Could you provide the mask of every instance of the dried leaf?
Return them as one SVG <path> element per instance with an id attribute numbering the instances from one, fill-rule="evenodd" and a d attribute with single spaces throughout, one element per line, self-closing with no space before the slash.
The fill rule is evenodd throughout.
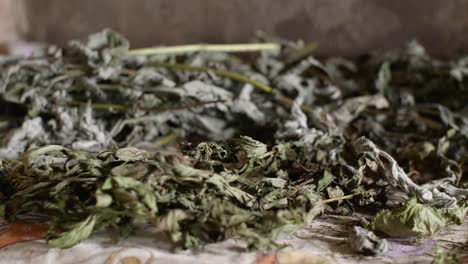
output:
<path id="1" fill-rule="evenodd" d="M 466 206 L 450 209 L 437 209 L 430 206 L 418 203 L 416 199 L 412 198 L 402 207 L 390 210 L 384 210 L 376 216 L 372 224 L 374 229 L 384 233 L 389 236 L 396 237 L 409 237 L 414 236 L 421 237 L 430 236 L 436 233 L 448 225 L 453 224 L 460 221 L 468 211 Z"/>

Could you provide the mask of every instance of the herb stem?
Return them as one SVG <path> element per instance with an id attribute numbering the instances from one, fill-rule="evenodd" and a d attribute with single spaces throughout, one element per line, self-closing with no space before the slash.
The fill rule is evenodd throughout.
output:
<path id="1" fill-rule="evenodd" d="M 155 67 L 161 67 L 170 69 L 183 70 L 201 72 L 211 72 L 217 75 L 228 78 L 233 80 L 250 84 L 261 90 L 270 94 L 274 93 L 273 92 L 273 88 L 263 83 L 249 78 L 241 74 L 225 70 L 216 69 L 212 69 L 207 67 L 201 66 L 194 66 L 182 64 L 172 63 L 168 63 L 156 61 L 153 61 L 146 64 Z"/>
<path id="2" fill-rule="evenodd" d="M 176 133 L 172 133 L 170 134 L 165 136 L 159 139 L 154 142 L 154 145 L 158 147 L 169 144 L 171 142 L 176 140 L 177 139 L 177 135 Z"/>
<path id="3" fill-rule="evenodd" d="M 149 112 L 159 112 L 172 111 L 188 109 L 200 107 L 205 106 L 211 104 L 221 103 L 225 103 L 227 101 L 223 100 L 213 100 L 209 101 L 205 101 L 190 103 L 182 105 L 164 106 L 153 107 L 149 108 L 139 107 L 139 109 Z"/>
<path id="4" fill-rule="evenodd" d="M 356 195 L 358 194 L 351 194 L 349 195 L 348 195 L 332 198 L 320 201 L 324 204 L 325 204 L 337 201 L 346 200 L 350 199 Z"/>
<path id="5" fill-rule="evenodd" d="M 129 55 L 147 55 L 170 54 L 179 54 L 197 52 L 203 51 L 220 52 L 245 52 L 270 51 L 277 51 L 281 49 L 280 44 L 276 43 L 250 43 L 248 44 L 194 44 L 190 45 L 168 46 L 152 47 L 148 48 L 134 49 L 129 51 Z"/>
<path id="6" fill-rule="evenodd" d="M 121 111 L 125 111 L 131 108 L 131 106 L 118 104 L 102 103 L 89 103 L 90 107 L 94 109 L 101 110 L 108 110 Z M 85 106 L 89 104 L 87 102 L 74 101 L 71 101 L 66 104 L 73 106 Z"/>
<path id="7" fill-rule="evenodd" d="M 258 159 L 263 159 L 272 155 L 276 153 L 276 150 L 273 150 L 269 151 L 259 156 Z"/>
<path id="8" fill-rule="evenodd" d="M 346 200 L 348 200 L 354 197 L 355 196 L 360 195 L 364 193 L 371 191 L 369 190 L 370 191 L 358 192 L 360 193 L 351 194 L 343 196 L 327 199 L 321 201 L 321 203 L 325 204 L 337 201 Z"/>
<path id="9" fill-rule="evenodd" d="M 138 109 L 149 112 L 161 112 L 181 110 L 199 107 L 205 106 L 210 104 L 223 103 L 226 101 L 224 100 L 214 100 L 208 101 L 197 102 L 181 105 L 162 106 L 146 108 L 144 107 L 137 107 Z M 112 104 L 106 103 L 89 103 L 90 107 L 94 109 L 100 110 L 104 110 L 125 111 L 134 107 L 131 105 Z M 84 106 L 88 105 L 88 103 L 84 102 L 76 101 L 70 101 L 67 105 L 76 106 Z"/>
<path id="10" fill-rule="evenodd" d="M 318 48 L 318 44 L 315 42 L 311 42 L 302 48 L 298 50 L 293 54 L 286 60 L 285 66 L 281 71 L 283 72 L 289 69 L 305 58 L 309 56 Z"/>

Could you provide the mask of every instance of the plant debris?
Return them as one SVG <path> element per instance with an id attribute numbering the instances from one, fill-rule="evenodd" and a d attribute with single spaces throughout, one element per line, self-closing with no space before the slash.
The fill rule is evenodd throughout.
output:
<path id="1" fill-rule="evenodd" d="M 434 251 L 434 258 L 432 262 L 434 264 L 460 264 L 462 263 L 457 256 L 456 252 L 453 252 L 449 250 L 447 250 L 441 247 L 436 247 Z"/>
<path id="2" fill-rule="evenodd" d="M 355 226 L 354 229 L 349 238 L 349 242 L 352 249 L 358 253 L 361 253 L 367 255 L 380 255 L 385 253 L 388 249 L 388 245 L 386 239 L 379 239 L 373 232 L 359 226 Z"/>
<path id="3" fill-rule="evenodd" d="M 259 43 L 234 45 L 196 45 L 130 50 L 129 42 L 118 33 L 108 30 L 91 36 L 85 41 L 72 41 L 65 48 L 49 47 L 27 58 L 0 57 L 0 137 L 0 217 L 12 222 L 31 214 L 41 215 L 34 221 L 51 225 L 46 239 L 51 246 L 66 248 L 85 240 L 97 230 L 113 227 L 123 239 L 139 227 L 152 224 L 167 235 L 177 248 L 191 248 L 231 238 L 244 240 L 250 248 L 269 248 L 282 246 L 278 239 L 308 225 L 318 216 L 329 214 L 345 215 L 360 212 L 375 216 L 369 227 L 380 234 L 402 237 L 428 237 L 451 224 L 460 224 L 467 212 L 468 110 L 468 59 L 463 57 L 443 62 L 430 57 L 418 43 L 412 42 L 402 51 L 371 55 L 354 60 L 331 58 L 320 61 L 311 56 L 316 45 L 259 36 Z M 384 254 L 387 244 L 368 230 L 356 228 L 350 244 L 356 251 L 368 254 Z M 233 54 L 253 51 L 257 54 Z"/>
<path id="4" fill-rule="evenodd" d="M 466 205 L 454 208 L 436 208 L 418 203 L 414 197 L 413 199 L 408 200 L 404 206 L 390 210 L 384 210 L 377 214 L 372 224 L 375 229 L 384 233 L 392 237 L 397 237 L 420 236 L 420 237 L 433 235 L 448 225 L 453 224 L 461 224 L 468 209 Z"/>

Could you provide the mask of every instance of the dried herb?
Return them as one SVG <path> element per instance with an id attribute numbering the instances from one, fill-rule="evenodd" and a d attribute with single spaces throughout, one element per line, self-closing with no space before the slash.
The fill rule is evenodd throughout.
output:
<path id="1" fill-rule="evenodd" d="M 434 251 L 435 256 L 432 262 L 434 264 L 458 264 L 462 263 L 458 258 L 456 253 L 449 250 L 447 250 L 441 247 L 436 247 Z"/>
<path id="2" fill-rule="evenodd" d="M 461 224 L 465 215 L 468 210 L 468 206 L 464 205 L 456 208 L 446 208 L 438 209 L 418 203 L 415 198 L 408 200 L 404 206 L 390 210 L 383 210 L 376 216 L 372 224 L 375 229 L 388 235 L 394 237 L 403 237 L 416 236 L 420 237 L 433 235 L 448 225 L 453 224 Z"/>
<path id="3" fill-rule="evenodd" d="M 351 247 L 356 252 L 368 255 L 380 255 L 385 253 L 388 249 L 388 245 L 385 239 L 380 239 L 372 232 L 361 227 L 355 226 L 354 229 L 349 238 L 349 240 Z"/>
<path id="4" fill-rule="evenodd" d="M 16 161 L 7 162 L 4 167 L 8 172 L 7 176 L 16 191 L 4 204 L 6 208 L 4 216 L 11 221 L 18 215 L 35 212 L 49 215 L 53 228 L 61 229 L 61 233 L 51 232 L 48 239 L 50 245 L 62 247 L 69 247 L 87 238 L 94 230 L 104 227 L 133 228 L 143 224 L 153 224 L 168 234 L 173 241 L 187 247 L 231 237 L 245 239 L 254 247 L 268 247 L 274 245 L 274 240 L 285 228 L 289 231 L 296 229 L 309 222 L 318 214 L 317 208 L 324 197 L 314 191 L 315 187 L 274 177 L 279 172 L 287 173 L 291 169 L 280 163 L 284 161 L 275 150 L 268 152 L 266 145 L 247 137 L 231 141 L 227 150 L 219 147 L 226 155 L 204 158 L 199 152 L 215 152 L 209 147 L 218 145 L 201 143 L 184 157 L 177 153 L 165 155 L 129 147 L 95 154 L 53 145 L 31 150 L 25 153 Z M 237 165 L 241 156 L 248 157 L 242 166 Z M 268 171 L 268 175 L 259 177 L 262 171 Z"/>
<path id="5" fill-rule="evenodd" d="M 40 215 L 36 222 L 45 222 L 51 225 L 47 240 L 51 246 L 70 247 L 86 239 L 96 230 L 114 227 L 123 238 L 142 225 L 153 225 L 166 234 L 178 248 L 189 248 L 230 238 L 242 239 L 252 248 L 279 247 L 278 239 L 310 223 L 320 214 L 353 214 L 357 209 L 375 216 L 370 227 L 387 236 L 420 237 L 430 236 L 450 224 L 459 224 L 467 212 L 468 112 L 467 58 L 463 57 L 442 61 L 430 57 L 418 43 L 412 42 L 400 51 L 372 55 L 354 60 L 331 58 L 320 61 L 313 57 L 314 43 L 294 42 L 260 36 L 260 43 L 231 45 L 194 45 L 131 50 L 128 41 L 118 33 L 108 30 L 90 36 L 86 41 L 72 41 L 64 48 L 50 47 L 28 58 L 0 57 L 0 131 L 0 216 L 12 222 L 29 214 Z M 386 244 L 369 231 L 357 227 L 350 241 L 356 251 L 367 254 L 383 254 Z M 237 56 L 234 52 L 258 51 L 254 56 Z"/>

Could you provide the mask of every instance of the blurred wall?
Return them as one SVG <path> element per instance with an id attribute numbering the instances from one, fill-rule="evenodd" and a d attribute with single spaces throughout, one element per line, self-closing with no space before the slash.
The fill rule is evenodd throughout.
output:
<path id="1" fill-rule="evenodd" d="M 20 2 L 21 1 L 9 0 L 0 0 L 0 44 L 17 40 L 25 28 L 24 12 L 25 10 Z"/>
<path id="2" fill-rule="evenodd" d="M 317 41 L 320 45 L 319 51 L 322 55 L 333 54 L 352 56 L 371 50 L 382 50 L 401 46 L 409 40 L 416 39 L 423 43 L 433 54 L 444 55 L 468 51 L 468 0 L 453 0 L 449 1 L 435 0 L 351 0 L 339 1 L 317 0 L 182 0 L 16 0 L 24 2 L 27 21 L 25 36 L 31 40 L 63 44 L 69 39 L 80 38 L 106 27 L 110 27 L 123 33 L 131 40 L 133 47 L 151 46 L 158 44 L 174 44 L 200 42 L 242 42 L 251 40 L 257 30 L 261 30 L 271 34 L 294 39 L 300 38 Z"/>

